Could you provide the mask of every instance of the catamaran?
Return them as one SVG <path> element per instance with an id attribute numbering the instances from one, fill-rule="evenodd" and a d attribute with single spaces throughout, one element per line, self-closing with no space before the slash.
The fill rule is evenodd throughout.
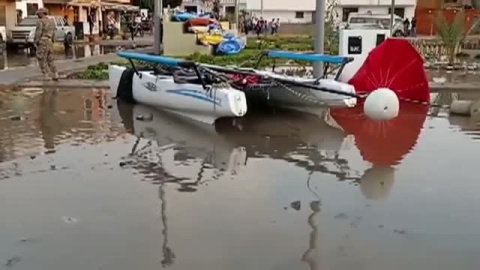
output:
<path id="1" fill-rule="evenodd" d="M 278 51 L 264 51 L 259 60 L 263 57 L 282 58 L 313 62 L 323 62 L 326 67 L 336 66 L 335 73 L 326 72 L 322 78 L 305 78 L 278 74 L 274 72 L 251 68 L 229 67 L 196 63 L 192 61 L 139 53 L 119 52 L 118 55 L 129 60 L 132 66 L 131 68 L 114 65 L 109 66 L 109 78 L 112 95 L 125 100 L 144 104 L 179 114 L 193 119 L 212 124 L 220 117 L 242 117 L 247 113 L 248 105 L 255 99 L 263 99 L 273 106 L 311 112 L 322 111 L 326 108 L 347 108 L 362 104 L 364 112 L 368 117 L 377 120 L 387 120 L 397 117 L 399 109 L 399 98 L 417 102 L 429 102 L 428 85 L 423 68 L 423 60 L 407 41 L 403 40 L 388 39 L 370 52 L 369 56 L 356 75 L 346 83 L 339 80 L 342 71 L 353 59 L 349 57 Z M 133 60 L 151 63 L 154 67 L 148 70 L 140 70 L 136 68 Z M 394 50 L 402 50 L 402 55 L 395 64 L 388 60 L 399 56 L 390 56 L 392 45 Z M 401 69 L 408 68 L 409 79 L 398 72 L 398 64 Z M 401 87 L 395 87 L 394 82 L 402 78 Z M 385 67 L 379 67 L 378 63 L 384 61 Z"/>

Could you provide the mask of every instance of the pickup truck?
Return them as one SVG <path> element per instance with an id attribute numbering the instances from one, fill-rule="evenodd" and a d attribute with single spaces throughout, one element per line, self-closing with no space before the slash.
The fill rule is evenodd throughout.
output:
<path id="1" fill-rule="evenodd" d="M 15 47 L 34 48 L 34 39 L 35 35 L 36 25 L 39 19 L 37 16 L 29 16 L 24 18 L 21 22 L 14 27 L 12 27 L 8 33 L 7 40 L 7 46 L 17 48 Z M 65 48 L 68 48 L 72 46 L 75 35 L 75 26 L 68 26 L 66 22 L 63 17 L 59 16 L 47 16 L 54 20 L 56 24 L 55 42 L 60 42 L 64 44 Z"/>

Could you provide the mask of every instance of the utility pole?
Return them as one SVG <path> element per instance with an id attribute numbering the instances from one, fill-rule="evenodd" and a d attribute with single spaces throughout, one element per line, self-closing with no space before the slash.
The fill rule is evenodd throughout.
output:
<path id="1" fill-rule="evenodd" d="M 154 26 L 155 30 L 154 37 L 154 54 L 160 55 L 161 53 L 161 42 L 163 33 L 161 25 L 161 21 L 163 10 L 163 5 L 162 0 L 154 0 Z"/>
<path id="2" fill-rule="evenodd" d="M 238 33 L 240 33 L 241 29 L 240 31 L 239 22 L 239 0 L 235 0 L 235 14 L 234 12 L 235 19 L 235 23 L 237 30 Z"/>
<path id="3" fill-rule="evenodd" d="M 391 5 L 391 12 L 390 16 L 391 14 L 390 35 L 393 36 L 393 29 L 395 24 L 394 20 L 395 10 L 395 0 L 392 0 Z"/>
<path id="4" fill-rule="evenodd" d="M 317 54 L 324 54 L 325 32 L 325 11 L 326 5 L 325 0 L 316 0 L 315 21 L 314 42 L 314 52 Z M 313 67 L 313 74 L 315 78 L 321 78 L 323 71 L 323 62 L 314 62 Z"/>
<path id="5" fill-rule="evenodd" d="M 265 1 L 261 0 L 261 15 L 263 18 L 264 8 L 264 2 Z"/>

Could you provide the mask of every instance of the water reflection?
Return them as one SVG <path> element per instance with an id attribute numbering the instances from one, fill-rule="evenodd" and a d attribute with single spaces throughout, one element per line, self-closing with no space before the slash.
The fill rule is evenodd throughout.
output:
<path id="1" fill-rule="evenodd" d="M 121 131 L 121 126 L 110 122 L 105 111 L 107 93 L 102 90 L 83 90 L 69 91 L 54 89 L 43 90 L 39 89 L 28 89 L 24 91 L 6 91 L 2 93 L 3 102 L 0 103 L 0 160 L 10 160 L 21 156 L 55 152 L 56 148 L 61 145 L 68 144 L 77 145 L 83 143 L 98 143 L 115 139 Z M 100 131 L 109 131 L 110 134 L 105 134 Z"/>
<path id="2" fill-rule="evenodd" d="M 397 119 L 390 123 L 370 121 L 357 111 L 345 110 L 326 111 L 323 117 L 293 112 L 279 111 L 275 113 L 237 119 L 223 119 L 216 123 L 215 127 L 201 124 L 184 119 L 140 105 L 133 106 L 119 102 L 119 115 L 127 130 L 138 137 L 129 156 L 125 158 L 124 163 L 136 170 L 153 183 L 177 182 L 180 186 L 179 191 L 194 192 L 199 185 L 225 177 L 235 177 L 244 165 L 246 166 L 249 158 L 264 158 L 284 160 L 308 171 L 310 178 L 313 173 L 317 172 L 334 176 L 338 181 L 349 181 L 359 184 L 360 189 L 366 198 L 374 200 L 386 199 L 393 186 L 395 171 L 394 167 L 410 152 L 415 145 L 426 118 L 428 107 L 406 105 Z M 355 145 L 364 160 L 371 164 L 365 169 L 353 169 L 346 158 L 342 157 L 342 151 L 351 149 Z"/>
<path id="3" fill-rule="evenodd" d="M 22 258 L 15 267 L 26 269 L 158 269 L 162 267 L 185 269 L 194 265 L 199 269 L 351 269 L 355 267 L 365 269 L 439 269 L 437 264 L 461 264 L 463 269 L 476 269 L 471 265 L 478 265 L 478 237 L 474 237 L 480 221 L 472 212 L 472 205 L 478 205 L 475 159 L 469 163 L 478 145 L 465 138 L 443 118 L 429 118 L 425 126 L 425 111 L 412 108 L 396 123 L 399 127 L 375 126 L 359 117 L 355 122 L 346 121 L 340 114 L 325 114 L 324 118 L 292 112 L 279 112 L 240 119 L 224 119 L 214 128 L 186 120 L 142 106 L 112 103 L 103 91 L 73 91 L 30 89 L 26 92 L 0 92 L 0 154 L 3 161 L 37 152 L 53 154 L 33 160 L 26 158 L 2 163 L 1 180 L 7 166 L 17 162 L 23 173 L 0 182 L 1 211 L 10 218 L 0 220 L 0 262 L 7 262 L 12 258 Z M 49 160 L 54 160 L 57 166 L 68 165 L 69 169 L 27 174 L 50 165 Z M 78 224 L 67 224 L 60 218 L 65 215 L 77 218 Z M 456 150 L 460 154 L 453 159 L 439 158 Z M 420 131 L 422 144 L 415 147 Z M 407 258 L 398 266 L 398 257 Z M 53 256 L 60 258 L 51 265 Z"/>

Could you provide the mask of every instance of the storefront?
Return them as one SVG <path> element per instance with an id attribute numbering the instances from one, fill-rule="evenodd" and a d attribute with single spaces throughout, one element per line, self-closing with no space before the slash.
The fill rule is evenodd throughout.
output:
<path id="1" fill-rule="evenodd" d="M 105 28 L 107 25 L 109 16 L 113 16 L 116 22 L 116 25 L 115 25 L 117 29 L 121 30 L 120 23 L 121 19 L 121 15 L 124 13 L 139 12 L 140 10 L 138 6 L 134 6 L 126 4 L 122 4 L 107 2 L 102 2 L 102 19 L 105 23 Z"/>

